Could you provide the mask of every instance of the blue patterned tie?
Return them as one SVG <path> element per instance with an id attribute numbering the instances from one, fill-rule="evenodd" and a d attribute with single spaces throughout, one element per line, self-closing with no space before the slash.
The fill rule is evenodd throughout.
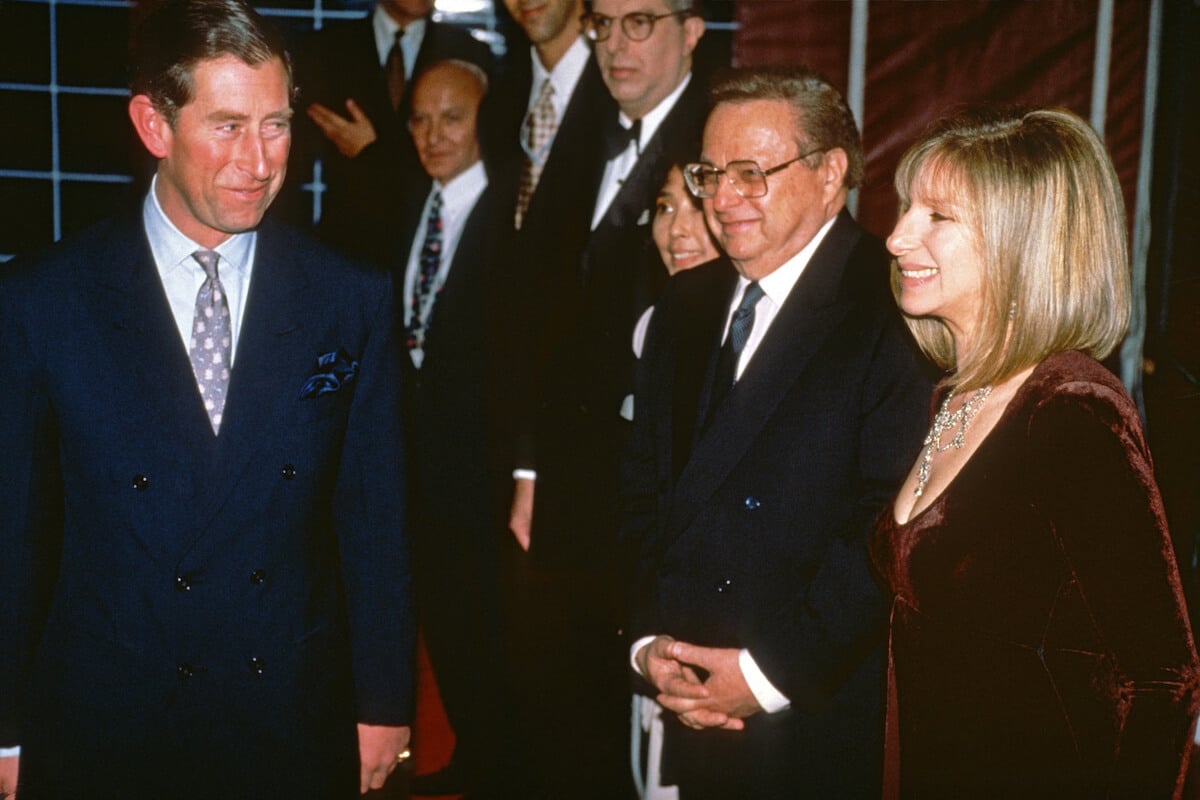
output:
<path id="1" fill-rule="evenodd" d="M 218 276 L 219 254 L 210 250 L 199 250 L 192 254 L 207 276 L 197 294 L 191 339 L 189 343 L 189 354 L 198 387 L 214 432 L 219 433 L 230 375 L 231 345 L 232 332 L 230 312 L 224 289 Z"/>
<path id="2" fill-rule="evenodd" d="M 442 196 L 439 191 L 434 190 L 426 220 L 425 236 L 419 257 L 419 272 L 414 283 L 411 300 L 409 321 L 407 328 L 407 346 L 410 350 L 423 349 L 425 337 L 432 314 L 433 303 L 437 289 L 436 283 L 441 264 L 443 223 L 441 218 Z"/>
<path id="3" fill-rule="evenodd" d="M 736 368 L 754 325 L 756 305 L 765 294 L 758 282 L 750 282 L 744 290 L 742 298 L 731 319 L 728 334 L 719 354 L 705 426 L 710 422 L 714 414 L 736 381 Z"/>

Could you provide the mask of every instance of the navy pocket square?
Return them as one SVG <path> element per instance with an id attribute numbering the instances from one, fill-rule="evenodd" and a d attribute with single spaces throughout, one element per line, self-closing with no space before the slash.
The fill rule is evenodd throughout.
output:
<path id="1" fill-rule="evenodd" d="M 335 392 L 354 379 L 358 370 L 359 362 L 351 357 L 342 347 L 334 351 L 318 356 L 316 363 L 316 370 L 312 376 L 307 379 L 300 391 L 300 399 L 312 399 L 328 393 Z"/>

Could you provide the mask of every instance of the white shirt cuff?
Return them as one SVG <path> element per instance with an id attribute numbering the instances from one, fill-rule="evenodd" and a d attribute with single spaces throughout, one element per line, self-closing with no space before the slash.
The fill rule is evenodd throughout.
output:
<path id="1" fill-rule="evenodd" d="M 754 660 L 747 649 L 742 648 L 739 653 L 738 664 L 751 691 L 755 698 L 766 713 L 775 713 L 785 710 L 790 707 L 790 699 L 784 695 L 770 682 Z"/>
<path id="2" fill-rule="evenodd" d="M 524 469 L 518 469 L 513 469 L 512 476 L 514 480 L 525 479 L 532 480 L 536 480 L 537 475 L 536 470 Z"/>
<path id="3" fill-rule="evenodd" d="M 643 677 L 647 677 L 642 672 L 636 660 L 637 653 L 656 638 L 654 635 L 642 637 L 635 641 L 631 647 L 630 652 L 630 662 L 633 670 Z"/>
<path id="4" fill-rule="evenodd" d="M 0 758 L 19 757 L 21 750 L 20 745 L 15 747 L 5 748 L 0 748 Z"/>

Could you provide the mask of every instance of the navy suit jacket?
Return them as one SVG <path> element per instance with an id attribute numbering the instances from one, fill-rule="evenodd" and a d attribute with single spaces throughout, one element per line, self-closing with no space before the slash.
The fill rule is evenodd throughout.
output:
<path id="1" fill-rule="evenodd" d="M 665 757 L 686 781 L 737 786 L 744 797 L 878 797 L 882 730 L 880 653 L 886 606 L 869 572 L 865 543 L 875 516 L 894 493 L 915 457 L 927 416 L 929 382 L 887 290 L 887 259 L 880 241 L 868 235 L 843 211 L 803 272 L 740 379 L 703 427 L 713 376 L 737 275 L 725 258 L 678 274 L 669 281 L 652 319 L 643 356 L 635 405 L 635 434 L 623 472 L 624 538 L 638 553 L 634 635 L 668 634 L 707 647 L 747 648 L 772 684 L 793 701 L 789 711 L 751 716 L 743 735 L 668 726 Z"/>
<path id="2" fill-rule="evenodd" d="M 265 223 L 259 230 L 253 273 L 219 437 L 211 431 L 139 217 L 98 225 L 38 257 L 12 263 L 0 272 L 0 358 L 8 388 L 0 412 L 0 438 L 10 450 L 0 466 L 1 624 L 12 647 L 0 666 L 2 742 L 22 744 L 22 796 L 199 797 L 217 791 L 243 796 L 354 797 L 357 789 L 355 722 L 398 725 L 410 722 L 414 635 L 405 540 L 398 348 L 389 278 L 347 262 L 293 230 Z M 322 396 L 301 397 L 319 356 L 341 350 L 358 365 L 356 377 Z"/>

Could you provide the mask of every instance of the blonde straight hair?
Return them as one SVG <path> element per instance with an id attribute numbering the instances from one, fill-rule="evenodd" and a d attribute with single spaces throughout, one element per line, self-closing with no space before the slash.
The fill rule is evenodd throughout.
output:
<path id="1" fill-rule="evenodd" d="M 1119 344 L 1127 328 L 1131 302 L 1126 220 L 1120 185 L 1105 146 L 1086 122 L 1071 111 L 1052 109 L 1025 112 L 974 110 L 940 121 L 904 155 L 896 171 L 895 184 L 903 213 L 909 207 L 914 187 L 947 202 L 972 233 L 982 265 L 982 297 L 971 351 L 956 359 L 954 338 L 945 323 L 935 317 L 905 318 L 919 345 L 936 363 L 951 372 L 943 383 L 960 391 L 998 383 L 1058 351 L 1079 350 L 1101 360 Z M 898 272 L 893 268 L 893 293 L 899 298 Z"/>

